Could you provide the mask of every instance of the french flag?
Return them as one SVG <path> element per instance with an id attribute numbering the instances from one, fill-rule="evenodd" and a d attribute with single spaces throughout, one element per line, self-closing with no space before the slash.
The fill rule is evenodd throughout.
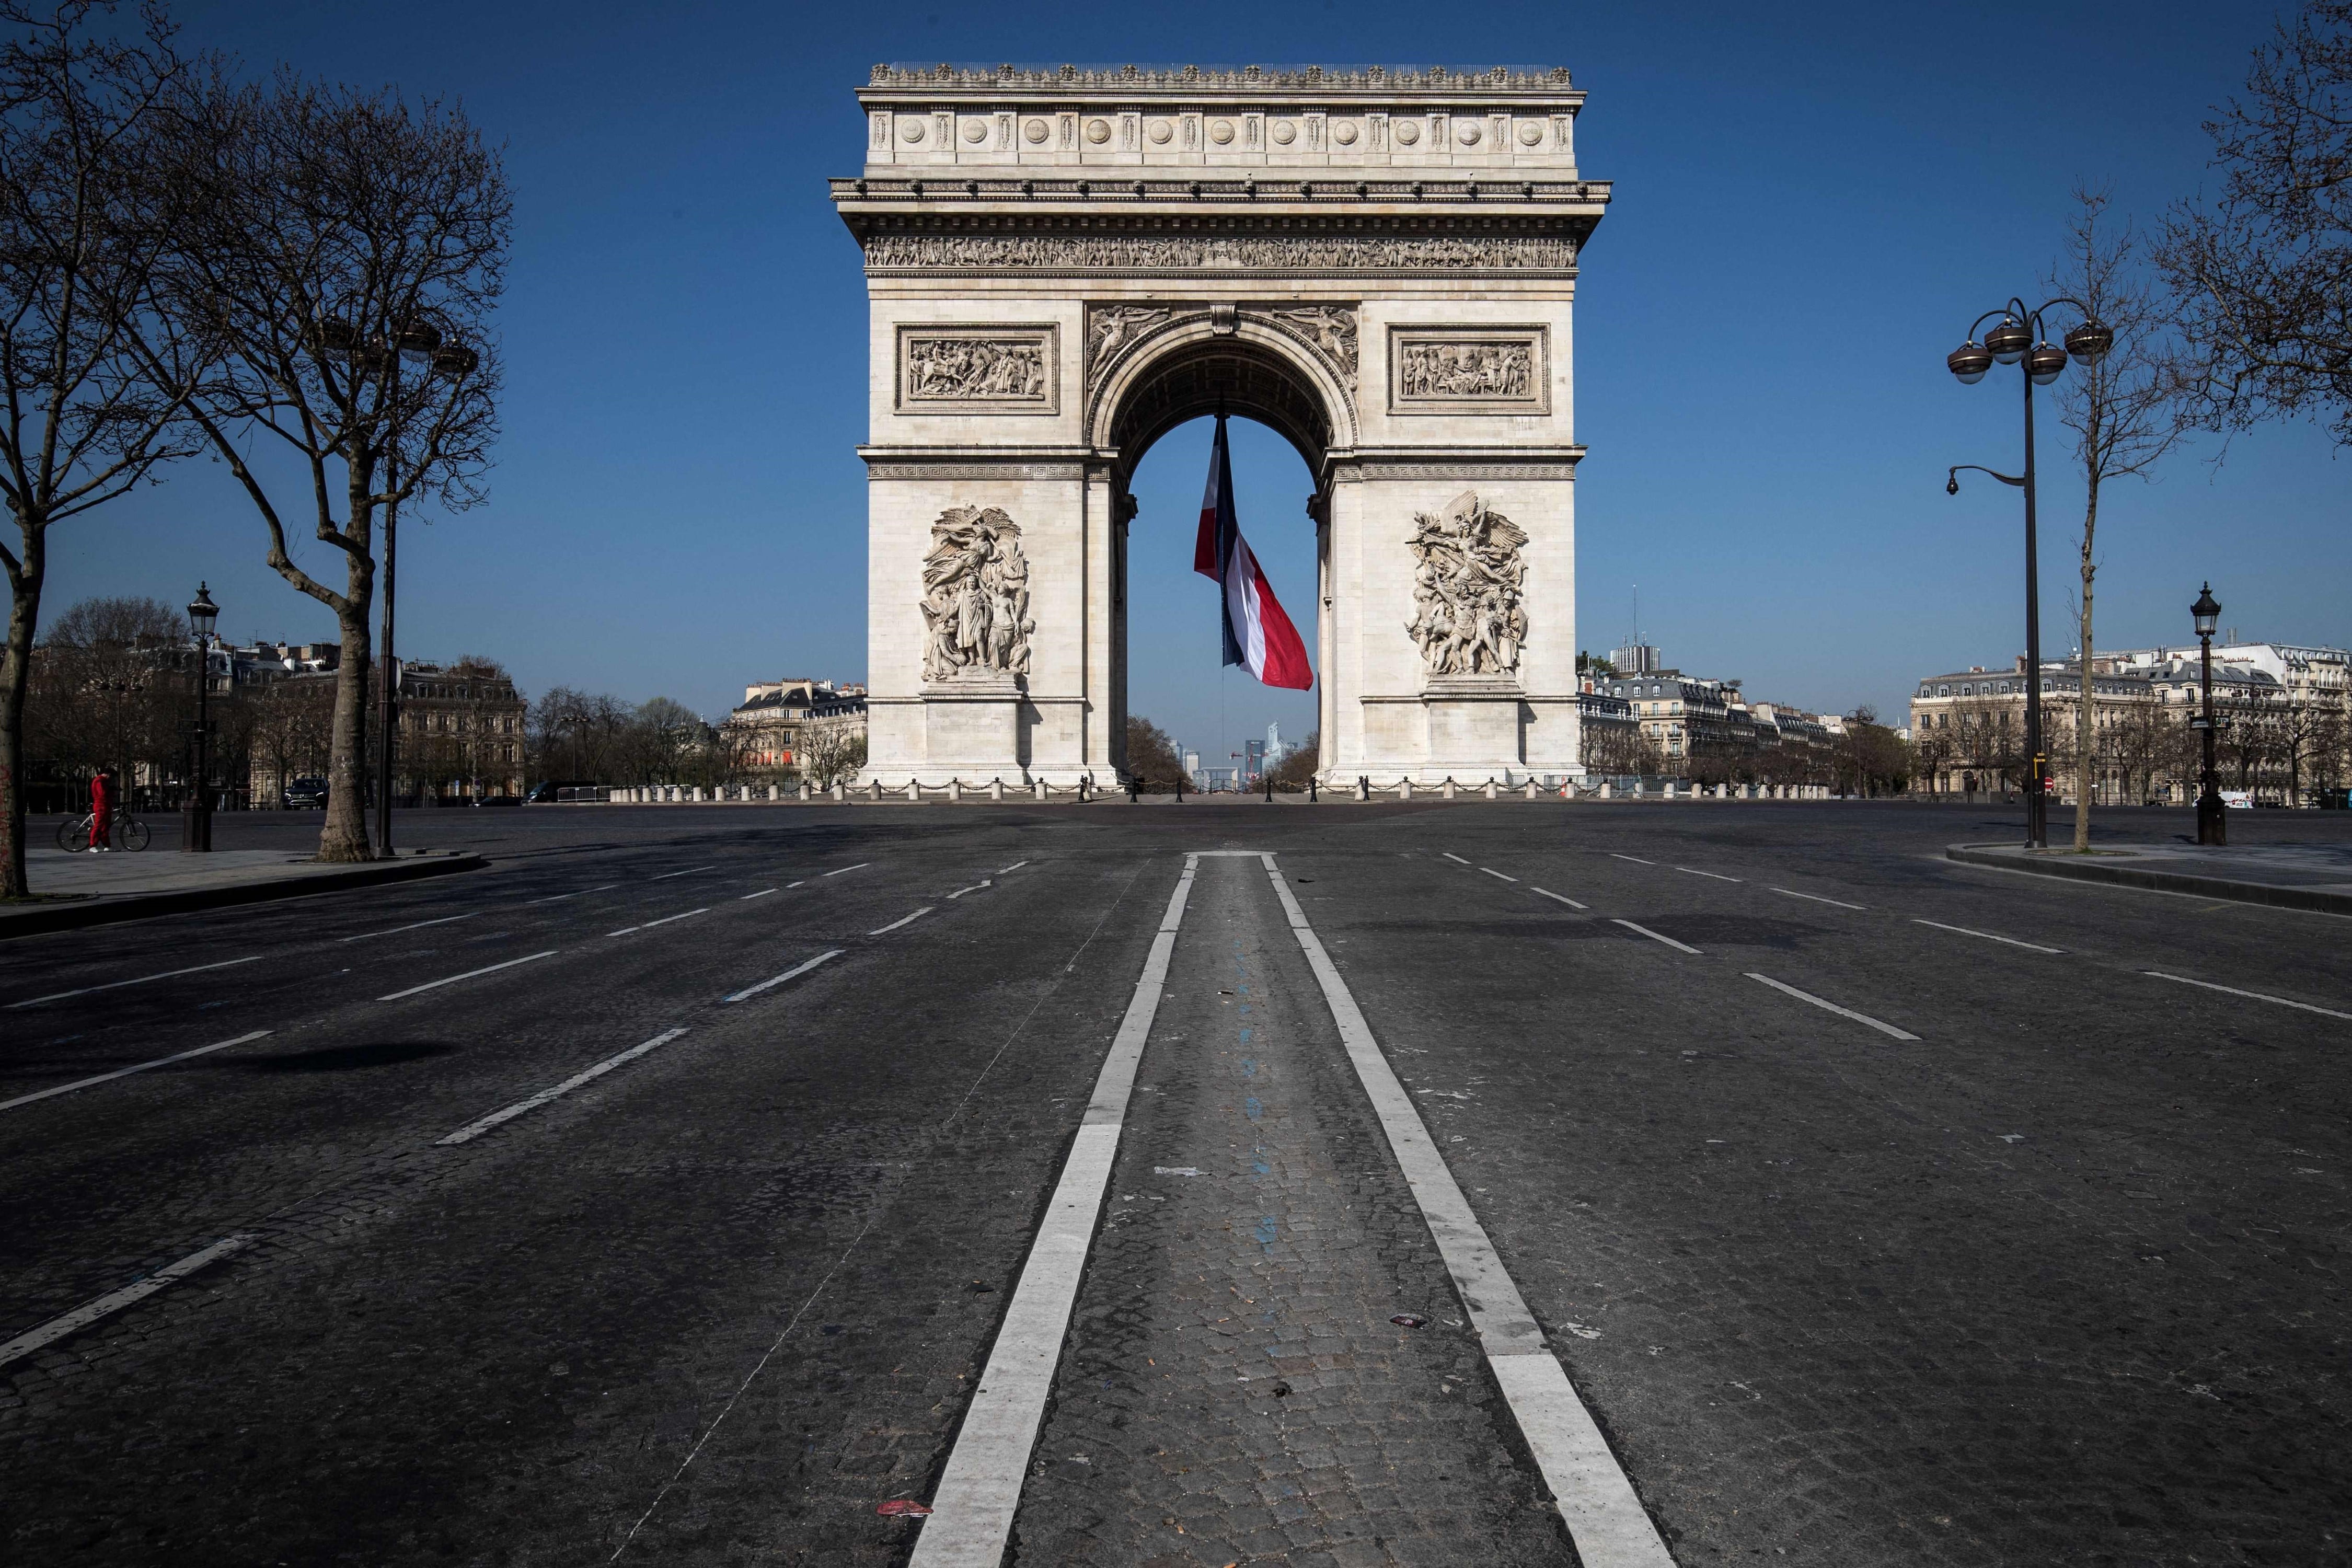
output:
<path id="1" fill-rule="evenodd" d="M 1244 666 L 1265 686 L 1310 690 L 1314 679 L 1303 642 L 1276 599 L 1258 563 L 1239 532 L 1234 501 L 1224 415 L 1219 414 L 1196 545 L 1195 570 L 1221 584 L 1223 594 L 1223 664 Z"/>

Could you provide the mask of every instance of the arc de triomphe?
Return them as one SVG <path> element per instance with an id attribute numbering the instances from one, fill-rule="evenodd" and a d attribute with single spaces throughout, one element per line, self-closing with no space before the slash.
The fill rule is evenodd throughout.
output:
<path id="1" fill-rule="evenodd" d="M 1609 202 L 1609 185 L 1579 178 L 1572 130 L 1582 99 L 1565 71 L 1092 70 L 877 69 L 858 94 L 866 116 L 866 168 L 831 193 L 864 252 L 870 301 L 869 781 L 1112 784 L 1124 766 L 1129 477 L 1161 434 L 1219 408 L 1263 421 L 1294 443 L 1311 472 L 1319 566 L 1312 625 L 1325 779 L 1478 783 L 1580 772 L 1575 667 L 1571 311 L 1579 251 Z M 1279 584 L 1306 634 L 1303 585 Z M 1289 522 L 1258 514 L 1260 534 Z"/>

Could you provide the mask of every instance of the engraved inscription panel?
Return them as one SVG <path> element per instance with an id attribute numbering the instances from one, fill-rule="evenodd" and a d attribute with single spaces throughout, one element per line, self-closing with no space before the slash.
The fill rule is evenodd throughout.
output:
<path id="1" fill-rule="evenodd" d="M 1423 329 L 1394 326 L 1390 336 L 1391 412 L 1454 412 L 1544 413 L 1549 407 L 1548 332 L 1540 326 L 1508 328 Z"/>
<path id="2" fill-rule="evenodd" d="M 901 413 L 943 412 L 1053 414 L 1058 406 L 1058 329 L 1052 324 L 1031 327 L 901 327 L 898 331 L 898 407 Z"/>

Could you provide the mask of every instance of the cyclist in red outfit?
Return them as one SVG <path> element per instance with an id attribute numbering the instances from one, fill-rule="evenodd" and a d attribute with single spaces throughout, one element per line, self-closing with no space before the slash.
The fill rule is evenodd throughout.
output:
<path id="1" fill-rule="evenodd" d="M 110 848 L 113 820 L 114 805 L 108 771 L 101 769 L 91 780 L 91 824 L 89 847 L 93 852 L 101 852 Z"/>

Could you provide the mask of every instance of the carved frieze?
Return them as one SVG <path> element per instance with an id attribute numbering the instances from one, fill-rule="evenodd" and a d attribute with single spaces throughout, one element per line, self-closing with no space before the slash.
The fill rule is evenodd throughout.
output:
<path id="1" fill-rule="evenodd" d="M 1543 327 L 1427 329 L 1391 327 L 1389 348 L 1391 413 L 1462 412 L 1542 413 L 1549 405 L 1548 333 Z"/>
<path id="2" fill-rule="evenodd" d="M 1133 344 L 1180 318 L 1197 320 L 1204 311 L 1218 335 L 1230 335 L 1243 320 L 1272 324 L 1300 339 L 1326 360 L 1346 387 L 1354 388 L 1360 356 L 1356 310 L 1352 305 L 1261 306 L 1219 302 L 1207 305 L 1150 306 L 1118 303 L 1090 306 L 1087 317 L 1087 387 L 1097 388 L 1112 367 Z"/>
<path id="3" fill-rule="evenodd" d="M 1529 624 L 1521 598 L 1527 567 L 1520 552 L 1528 536 L 1472 490 L 1455 499 L 1441 516 L 1417 512 L 1409 546 L 1416 559 L 1413 617 L 1406 628 L 1422 650 L 1428 671 L 1437 677 L 1514 674 Z"/>
<path id="4" fill-rule="evenodd" d="M 1380 271 L 1479 272 L 1573 271 L 1577 245 L 1567 236 L 1426 235 L 1296 235 L 875 233 L 864 239 L 868 271 L 998 270 L 1136 272 Z"/>
<path id="5" fill-rule="evenodd" d="M 898 406 L 902 413 L 943 412 L 1054 413 L 1057 406 L 1057 328 L 1049 324 L 1032 327 L 899 327 Z"/>
<path id="6" fill-rule="evenodd" d="M 1137 340 L 1168 322 L 1173 315 L 1172 308 L 1116 304 L 1090 306 L 1087 317 L 1087 366 L 1089 385 L 1094 384 L 1103 371 Z"/>
<path id="7" fill-rule="evenodd" d="M 1340 374 L 1347 384 L 1354 385 L 1359 359 L 1357 317 L 1352 307 L 1321 305 L 1314 306 L 1273 308 L 1268 314 L 1307 338 Z"/>
<path id="8" fill-rule="evenodd" d="M 924 558 L 921 608 L 926 623 L 925 679 L 934 683 L 1004 680 L 1027 674 L 1030 657 L 1029 637 L 1036 625 L 1029 616 L 1029 567 L 1019 543 L 1021 528 L 1000 508 L 949 508 L 932 525 L 933 545 Z"/>

